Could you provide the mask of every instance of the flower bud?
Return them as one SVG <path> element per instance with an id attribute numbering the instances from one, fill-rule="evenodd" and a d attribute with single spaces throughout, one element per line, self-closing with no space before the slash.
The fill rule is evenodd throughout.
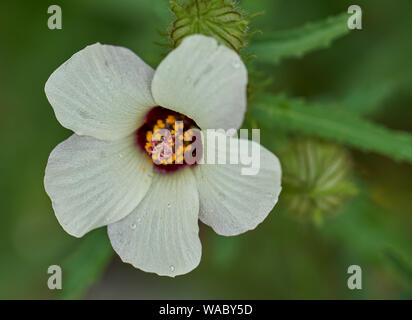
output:
<path id="1" fill-rule="evenodd" d="M 351 164 L 349 156 L 345 149 L 335 145 L 314 140 L 307 139 L 292 143 L 281 159 L 283 171 L 283 190 L 282 195 L 285 207 L 290 214 L 302 220 L 312 219 L 317 224 L 322 223 L 324 215 L 331 215 L 339 209 L 348 197 L 356 193 L 356 189 L 350 180 Z"/>
<path id="2" fill-rule="evenodd" d="M 213 37 L 221 44 L 223 44 L 240 53 L 240 49 L 246 45 L 246 38 L 250 17 L 245 17 L 237 8 L 232 0 L 190 0 L 183 3 L 176 0 L 170 0 L 171 9 L 176 18 L 172 25 L 169 35 L 171 41 L 174 48 L 178 46 L 185 37 L 192 34 L 201 34 Z"/>

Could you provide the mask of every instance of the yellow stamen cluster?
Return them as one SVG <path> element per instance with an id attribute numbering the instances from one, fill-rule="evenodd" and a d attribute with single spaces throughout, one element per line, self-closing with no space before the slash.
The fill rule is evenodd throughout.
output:
<path id="1" fill-rule="evenodd" d="M 173 163 L 183 164 L 185 152 L 192 150 L 191 145 L 185 145 L 185 142 L 190 143 L 193 136 L 193 131 L 190 129 L 185 132 L 183 131 L 184 127 L 183 122 L 176 122 L 175 116 L 170 115 L 164 120 L 159 119 L 153 127 L 153 130 L 146 133 L 146 139 L 145 150 L 151 157 L 153 161 L 165 165 Z M 168 129 L 171 135 L 163 136 L 157 131 L 161 129 Z M 175 143 L 175 139 L 182 141 L 176 151 Z"/>

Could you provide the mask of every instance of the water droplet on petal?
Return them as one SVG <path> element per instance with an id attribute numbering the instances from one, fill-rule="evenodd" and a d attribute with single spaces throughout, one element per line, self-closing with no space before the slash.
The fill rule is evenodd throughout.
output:
<path id="1" fill-rule="evenodd" d="M 136 229 L 137 225 L 136 224 L 132 224 L 131 226 L 131 230 L 132 228 L 133 230 Z"/>
<path id="2" fill-rule="evenodd" d="M 121 153 L 119 153 L 119 158 L 123 158 L 123 154 Z"/>
<path id="3" fill-rule="evenodd" d="M 137 221 L 137 223 L 140 223 L 141 222 L 141 218 L 138 218 Z"/>
<path id="4" fill-rule="evenodd" d="M 233 60 L 232 66 L 236 69 L 240 68 L 241 64 L 239 60 L 238 59 L 234 59 L 236 60 Z"/>
<path id="5" fill-rule="evenodd" d="M 171 272 L 174 272 L 175 270 L 175 268 L 172 264 L 169 268 Z"/>
<path id="6" fill-rule="evenodd" d="M 167 206 L 169 208 L 171 208 L 171 203 L 168 203 Z"/>

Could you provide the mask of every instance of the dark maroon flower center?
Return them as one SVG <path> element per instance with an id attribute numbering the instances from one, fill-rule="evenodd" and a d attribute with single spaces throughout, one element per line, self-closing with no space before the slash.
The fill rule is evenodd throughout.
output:
<path id="1" fill-rule="evenodd" d="M 139 147 L 159 172 L 166 173 L 174 172 L 183 167 L 196 165 L 202 154 L 202 148 L 199 128 L 193 120 L 180 113 L 158 106 L 153 108 L 147 113 L 143 124 L 136 132 L 136 142 Z"/>

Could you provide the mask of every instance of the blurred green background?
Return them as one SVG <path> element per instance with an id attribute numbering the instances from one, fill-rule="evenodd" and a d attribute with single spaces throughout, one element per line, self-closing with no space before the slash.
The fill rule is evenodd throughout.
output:
<path id="1" fill-rule="evenodd" d="M 201 223 L 203 254 L 200 266 L 189 274 L 172 279 L 145 273 L 121 262 L 111 249 L 103 228 L 80 239 L 71 238 L 58 224 L 43 186 L 44 171 L 50 150 L 71 134 L 58 123 L 44 93 L 44 84 L 51 73 L 74 53 L 95 42 L 129 47 L 154 68 L 162 58 L 166 49 L 153 43 L 163 41 L 158 31 L 164 32 L 172 20 L 167 0 L 109 0 L 27 1 L 2 1 L 0 5 L 0 209 L 0 299 L 108 298 L 115 299 L 199 299 L 412 299 L 412 163 L 393 161 L 390 156 L 348 148 L 353 164 L 352 173 L 360 191 L 320 226 L 296 220 L 281 203 L 257 229 L 231 239 L 219 236 Z M 348 6 L 354 2 L 363 8 L 363 30 L 353 32 L 337 40 L 327 49 L 313 51 L 300 59 L 286 59 L 276 65 L 255 63 L 255 71 L 265 71 L 273 80 L 266 90 L 304 98 L 309 102 L 323 103 L 355 114 L 358 108 L 366 107 L 362 117 L 390 129 L 412 132 L 412 93 L 411 89 L 412 25 L 412 2 L 407 0 L 344 1 L 314 0 L 244 0 L 239 3 L 245 11 L 251 13 L 265 11 L 265 15 L 254 18 L 252 27 L 264 33 L 253 37 L 257 41 L 266 34 L 296 27 L 347 11 Z M 277 151 L 277 142 L 291 137 L 289 132 L 278 133 L 276 126 L 266 125 L 262 132 L 262 140 L 268 148 Z M 47 286 L 47 268 L 55 263 L 63 267 L 63 291 L 50 291 Z M 63 30 L 47 29 L 47 7 L 53 4 L 61 5 L 63 15 Z M 354 264 L 361 265 L 363 272 L 363 290 L 347 289 L 347 268 Z M 298 132 L 291 135 L 299 139 L 303 134 Z"/>

